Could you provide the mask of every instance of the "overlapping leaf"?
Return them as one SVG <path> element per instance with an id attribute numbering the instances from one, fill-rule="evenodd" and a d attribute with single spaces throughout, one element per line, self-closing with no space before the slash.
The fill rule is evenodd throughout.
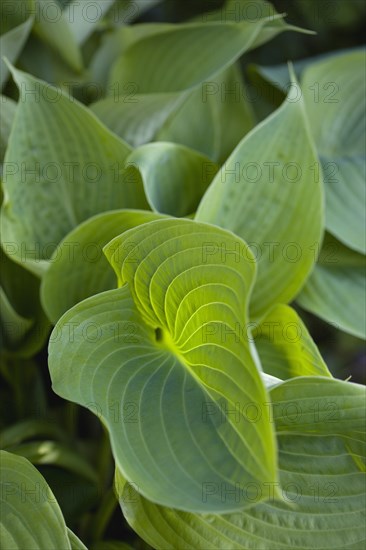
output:
<path id="1" fill-rule="evenodd" d="M 125 167 L 125 160 L 131 150 L 128 145 L 109 131 L 84 107 L 58 90 L 14 68 L 14 75 L 21 92 L 21 96 L 10 139 L 5 161 L 4 182 L 5 195 L 2 216 L 2 242 L 17 248 L 16 259 L 25 262 L 26 267 L 38 273 L 42 272 L 45 264 L 62 238 L 82 221 L 97 213 L 118 208 L 145 208 L 147 205 L 141 181 Z"/>
<path id="2" fill-rule="evenodd" d="M 200 203 L 196 216 L 196 220 L 212 223 L 231 230 L 249 243 L 258 261 L 258 275 L 251 302 L 251 312 L 254 318 L 260 318 L 275 302 L 288 302 L 297 294 L 309 275 L 315 262 L 314 245 L 321 240 L 323 229 L 323 195 L 321 181 L 315 177 L 312 168 L 318 161 L 308 127 L 303 101 L 290 92 L 283 105 L 242 140 L 212 182 Z"/>
<path id="3" fill-rule="evenodd" d="M 331 375 L 307 329 L 301 319 L 291 307 L 284 305 L 277 305 L 267 314 L 260 324 L 256 325 L 253 335 L 263 368 L 266 373 L 284 380 L 298 376 L 325 376 L 330 377 Z"/>
<path id="4" fill-rule="evenodd" d="M 303 308 L 312 312 L 338 328 L 361 338 L 366 337 L 366 306 L 365 281 L 366 257 L 345 246 L 329 234 L 326 234 L 318 262 L 311 276 L 303 289 L 296 299 Z"/>
<path id="5" fill-rule="evenodd" d="M 236 146 L 254 125 L 254 115 L 249 100 L 248 91 L 242 77 L 240 67 L 236 64 L 232 64 L 229 68 L 205 82 L 195 91 L 190 94 L 188 98 L 179 108 L 165 123 L 159 130 L 156 136 L 157 139 L 181 143 L 199 151 L 217 162 L 222 163 L 229 155 Z"/>
<path id="6" fill-rule="evenodd" d="M 49 365 L 54 389 L 58 394 L 97 411 L 109 431 L 115 460 L 126 478 L 136 483 L 143 494 L 156 502 L 182 509 L 202 512 L 235 510 L 251 504 L 252 490 L 259 484 L 276 482 L 276 451 L 267 409 L 256 423 L 249 422 L 244 411 L 249 404 L 264 404 L 267 399 L 265 389 L 251 356 L 246 330 L 248 301 L 255 272 L 253 257 L 245 243 L 228 232 L 203 224 L 186 220 L 167 219 L 154 221 L 124 233 L 106 246 L 106 254 L 117 274 L 121 288 L 94 296 L 78 304 L 64 315 L 55 328 L 55 339 L 51 337 Z M 237 482 L 252 483 L 249 499 L 239 503 L 233 498 L 224 503 L 218 494 L 208 502 L 201 501 L 204 483 L 223 484 L 232 490 Z M 68 333 L 73 326 L 72 339 Z"/>
<path id="7" fill-rule="evenodd" d="M 121 211 L 108 212 L 96 215 L 79 225 L 63 239 L 51 259 L 49 268 L 42 279 L 41 288 L 41 298 L 44 309 L 51 321 L 55 324 L 63 313 L 82 300 L 100 292 L 115 288 L 115 274 L 103 253 L 103 247 L 115 237 L 124 231 L 161 217 L 160 215 L 146 211 Z"/>
<path id="8" fill-rule="evenodd" d="M 305 70 L 302 82 L 303 91 L 312 131 L 319 153 L 325 175 L 326 203 L 326 228 L 342 242 L 360 252 L 366 253 L 366 238 L 365 234 L 366 218 L 365 212 L 366 194 L 365 188 L 366 164 L 365 156 L 366 146 L 365 138 L 366 132 L 366 88 L 363 73 L 365 62 L 365 51 L 357 51 L 318 62 Z"/>
<path id="9" fill-rule="evenodd" d="M 292 379 L 272 389 L 271 396 L 279 446 L 280 479 L 285 502 L 280 504 L 272 502 L 255 505 L 250 510 L 235 514 L 213 515 L 190 514 L 159 506 L 142 497 L 132 485 L 125 485 L 122 477 L 117 472 L 116 485 L 122 509 L 131 526 L 154 548 L 214 549 L 277 550 L 290 549 L 358 549 L 363 547 L 366 537 L 364 518 L 365 496 L 365 468 L 363 462 L 365 454 L 365 390 L 360 385 L 314 377 Z M 244 498 L 246 487 L 238 487 L 238 498 Z"/>
<path id="10" fill-rule="evenodd" d="M 26 21 L 17 26 L 5 33 L 0 38 L 0 44 L 1 56 L 7 58 L 11 63 L 15 62 L 25 43 L 29 35 L 34 21 L 34 17 L 29 17 Z M 9 70 L 2 58 L 0 61 L 0 88 L 2 89 L 9 75 Z"/>
<path id="11" fill-rule="evenodd" d="M 267 21 L 264 18 L 254 22 L 240 22 L 236 24 L 231 22 L 193 23 L 180 24 L 174 28 L 168 27 L 165 31 L 148 36 L 131 45 L 116 62 L 111 72 L 110 83 L 114 87 L 119 83 L 121 87 L 127 82 L 133 82 L 137 87 L 139 93 L 160 93 L 177 92 L 198 86 L 204 81 L 208 80 L 232 64 L 250 47 Z M 212 44 L 215 44 L 216 55 L 212 56 Z"/>
<path id="12" fill-rule="evenodd" d="M 86 548 L 78 538 L 67 528 L 60 508 L 51 490 L 42 476 L 30 462 L 24 458 L 5 451 L 0 451 L 1 469 L 1 499 L 0 504 L 1 508 L 2 546 L 8 549 L 26 548 L 30 550 L 36 550 L 40 548 L 46 548 L 56 550 L 62 548 L 66 550 L 74 548 L 82 550 Z"/>
<path id="13" fill-rule="evenodd" d="M 194 213 L 206 189 L 218 170 L 218 166 L 208 158 L 194 151 L 183 146 L 171 143 L 160 142 L 143 146 L 133 151 L 127 160 L 128 164 L 135 167 L 141 175 L 144 185 L 146 197 L 152 209 L 158 212 L 178 217 L 188 216 Z"/>

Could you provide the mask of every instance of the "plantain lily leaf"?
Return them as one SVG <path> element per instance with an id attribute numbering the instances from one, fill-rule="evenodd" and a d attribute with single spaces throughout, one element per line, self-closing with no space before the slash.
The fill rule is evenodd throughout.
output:
<path id="1" fill-rule="evenodd" d="M 313 248 L 322 239 L 323 225 L 323 196 L 321 183 L 310 170 L 318 161 L 308 127 L 303 101 L 297 97 L 299 89 L 295 86 L 296 97 L 290 92 L 286 100 L 280 108 L 248 134 L 239 144 L 212 182 L 199 205 L 196 217 L 197 221 L 209 222 L 231 230 L 249 243 L 258 261 L 258 274 L 251 302 L 251 314 L 255 320 L 261 318 L 271 306 L 279 302 L 288 302 L 298 293 L 308 277 L 316 259 Z"/>
<path id="2" fill-rule="evenodd" d="M 362 338 L 366 338 L 366 310 L 365 279 L 366 257 L 347 247 L 329 234 L 326 234 L 317 265 L 305 286 L 296 299 L 299 305 L 340 329 L 353 335 Z"/>
<path id="3" fill-rule="evenodd" d="M 151 208 L 157 212 L 178 217 L 183 217 L 194 213 L 207 187 L 218 170 L 218 166 L 204 156 L 183 146 L 172 143 L 159 142 L 145 145 L 133 151 L 127 160 L 128 164 L 137 168 L 143 181 L 147 199 Z"/>
<path id="4" fill-rule="evenodd" d="M 34 21 L 34 17 L 29 17 L 26 21 L 17 26 L 5 33 L 0 38 L 0 49 L 2 58 L 0 61 L 0 88 L 2 89 L 8 78 L 9 74 L 9 70 L 4 61 L 3 57 L 6 57 L 12 64 L 16 61 L 24 45 L 27 40 Z"/>
<path id="5" fill-rule="evenodd" d="M 125 232 L 106 246 L 105 253 L 117 273 L 120 288 L 96 295 L 76 305 L 61 318 L 50 341 L 49 366 L 54 390 L 58 395 L 83 405 L 97 413 L 108 429 L 116 463 L 127 479 L 137 484 L 142 494 L 156 502 L 185 510 L 205 512 L 219 512 L 240 509 L 250 505 L 251 491 L 259 484 L 276 482 L 276 450 L 268 409 L 255 424 L 244 415 L 247 406 L 267 402 L 266 390 L 251 356 L 246 327 L 248 301 L 255 274 L 255 263 L 247 245 L 229 232 L 193 221 L 168 219 L 151 222 Z M 223 483 L 232 491 L 238 481 L 251 485 L 249 500 L 239 503 L 233 498 L 224 503 L 219 495 L 205 502 L 201 495 L 206 483 Z M 236 402 L 243 407 L 235 410 Z M 72 338 L 68 332 L 72 326 Z"/>
<path id="6" fill-rule="evenodd" d="M 110 78 L 110 86 L 114 87 L 129 82 L 135 83 L 139 93 L 157 93 L 178 92 L 199 86 L 203 82 L 210 79 L 236 61 L 251 45 L 266 23 L 265 18 L 254 22 L 226 23 L 192 23 L 180 24 L 174 27 L 168 27 L 165 31 L 146 37 L 131 45 L 114 64 Z M 212 55 L 212 44 L 215 44 L 215 56 Z"/>
<path id="7" fill-rule="evenodd" d="M 55 324 L 64 313 L 74 305 L 88 297 L 103 291 L 115 288 L 115 274 L 103 253 L 103 247 L 116 236 L 127 230 L 142 224 L 163 217 L 155 213 L 146 211 L 123 210 L 103 213 L 89 219 L 78 226 L 65 237 L 58 247 L 50 261 L 50 266 L 42 279 L 41 288 L 41 299 L 44 309 L 52 323 Z"/>
<path id="8" fill-rule="evenodd" d="M 126 484 L 120 473 L 116 474 L 116 488 L 125 517 L 134 530 L 146 541 L 155 548 L 213 549 L 280 550 L 311 549 L 315 548 L 325 550 L 358 549 L 364 546 L 366 535 L 363 518 L 365 503 L 365 470 L 362 461 L 365 451 L 365 389 L 361 386 L 337 380 L 313 377 L 292 379 L 272 389 L 271 395 L 279 445 L 280 478 L 285 502 L 277 504 L 272 500 L 256 505 L 247 511 L 231 514 L 216 515 L 208 514 L 192 514 L 159 506 L 143 497 L 132 484 Z M 243 498 L 246 486 L 237 489 L 238 498 Z"/>
<path id="9" fill-rule="evenodd" d="M 293 309 L 286 305 L 279 304 L 271 310 L 253 332 L 255 343 L 264 371 L 269 374 L 284 380 L 300 376 L 323 376 L 332 377 L 309 333 L 301 319 Z"/>
<path id="10" fill-rule="evenodd" d="M 158 131 L 168 119 L 179 107 L 186 99 L 187 94 L 183 93 L 159 94 L 137 94 L 135 84 L 126 84 L 125 90 L 126 94 L 121 95 L 117 97 L 108 97 L 97 102 L 91 105 L 91 109 L 96 115 L 107 127 L 129 143 L 133 148 L 153 140 Z"/>
<path id="11" fill-rule="evenodd" d="M 302 87 L 313 134 L 321 160 L 324 176 L 326 195 L 326 228 L 343 243 L 359 252 L 366 253 L 366 211 L 364 207 L 366 200 L 365 180 L 366 172 L 365 152 L 366 148 L 365 136 L 366 132 L 366 87 L 363 72 L 366 58 L 364 50 L 331 57 L 312 65 L 305 70 L 302 83 Z"/>
<path id="12" fill-rule="evenodd" d="M 296 31 L 308 34 L 312 34 L 314 32 L 286 23 L 283 18 L 285 16 L 278 14 L 273 5 L 265 0 L 227 0 L 224 4 L 221 9 L 201 16 L 208 21 L 228 21 L 237 22 L 241 21 L 254 22 L 262 18 L 267 18 L 265 25 L 254 42 L 253 48 L 262 45 L 284 31 Z"/>
<path id="13" fill-rule="evenodd" d="M 145 37 L 159 33 L 168 29 L 175 29 L 174 25 L 166 23 L 142 23 L 144 24 L 124 25 L 110 33 L 104 34 L 101 38 L 101 45 L 92 58 L 89 69 L 91 71 L 92 79 L 104 91 L 115 98 L 125 93 L 129 93 L 133 90 L 126 88 L 130 83 L 123 83 L 122 87 L 112 85 L 111 89 L 107 84 L 109 75 L 112 66 L 117 60 L 131 45 Z"/>
<path id="14" fill-rule="evenodd" d="M 24 458 L 5 451 L 0 451 L 1 469 L 1 512 L 2 534 L 2 546 L 7 549 L 26 548 L 30 550 L 37 550 L 41 548 L 46 548 L 51 550 L 68 549 L 81 549 L 85 548 L 79 539 L 67 528 L 60 508 L 51 490 L 42 476 L 30 462 Z"/>
<path id="15" fill-rule="evenodd" d="M 156 139 L 180 143 L 195 149 L 206 155 L 215 161 L 222 163 L 228 156 L 239 142 L 249 131 L 254 125 L 254 115 L 249 101 L 249 97 L 238 64 L 234 64 L 223 72 L 211 78 L 190 94 L 188 98 L 165 123 L 156 135 Z"/>
<path id="16" fill-rule="evenodd" d="M 81 222 L 97 213 L 117 208 L 143 208 L 148 207 L 141 182 L 123 165 L 131 150 L 128 145 L 105 128 L 88 109 L 58 90 L 20 71 L 13 69 L 14 77 L 21 91 L 21 98 L 15 119 L 4 164 L 4 187 L 5 195 L 2 214 L 2 240 L 5 251 L 11 250 L 15 259 L 24 262 L 25 267 L 41 275 L 47 266 L 47 262 L 63 237 Z"/>

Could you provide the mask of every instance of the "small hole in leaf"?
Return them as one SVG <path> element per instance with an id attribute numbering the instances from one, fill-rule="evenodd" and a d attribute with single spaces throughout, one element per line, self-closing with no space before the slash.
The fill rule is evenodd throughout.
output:
<path id="1" fill-rule="evenodd" d="M 155 337 L 157 342 L 161 342 L 163 338 L 163 333 L 161 328 L 159 327 L 155 329 Z"/>

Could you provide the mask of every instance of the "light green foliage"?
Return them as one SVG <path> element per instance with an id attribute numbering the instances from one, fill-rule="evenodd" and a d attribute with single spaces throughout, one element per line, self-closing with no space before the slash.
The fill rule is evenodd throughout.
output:
<path id="1" fill-rule="evenodd" d="M 202 13 L 207 3 L 149 0 L 7 0 L 0 5 L 1 82 L 0 145 L 1 178 L 0 373 L 1 547 L 7 550 L 148 550 L 217 550 L 360 550 L 365 547 L 366 397 L 363 382 L 356 337 L 366 336 L 365 265 L 365 51 L 357 45 L 360 8 L 327 2 L 284 2 L 289 22 L 266 0 L 232 0 L 212 2 L 211 12 Z M 347 20 L 355 39 L 347 43 Z M 317 54 L 312 58 L 297 59 L 310 50 Z M 309 30 L 295 26 L 290 21 L 302 21 Z M 327 328 L 308 311 L 334 326 Z"/>
<path id="2" fill-rule="evenodd" d="M 239 403 L 244 407 L 251 403 L 263 404 L 267 401 L 265 389 L 251 357 L 249 343 L 245 335 L 248 302 L 255 272 L 253 257 L 245 243 L 230 233 L 192 221 L 167 219 L 154 221 L 131 230 L 113 240 L 106 248 L 106 255 L 117 273 L 120 289 L 100 294 L 78 304 L 63 316 L 56 327 L 57 341 L 51 344 L 49 364 L 54 390 L 60 395 L 96 409 L 108 428 L 116 462 L 128 479 L 138 484 L 145 495 L 159 503 L 193 511 L 221 511 L 238 509 L 249 503 L 223 502 L 218 497 L 209 503 L 202 503 L 202 479 L 226 484 L 233 489 L 238 478 L 253 483 L 275 482 L 275 446 L 267 412 L 257 424 L 251 424 L 241 414 L 241 422 L 234 421 L 225 411 Z M 114 402 L 122 415 L 132 406 L 138 428 L 115 416 L 111 406 Z M 236 244 L 241 248 L 234 256 L 226 256 L 226 250 Z M 99 342 L 91 357 L 90 343 L 97 335 Z M 71 339 L 66 334 L 72 324 L 76 330 Z M 103 350 L 108 348 L 111 361 L 105 362 Z M 224 413 L 225 419 L 210 418 L 213 410 L 215 418 Z M 235 333 L 229 339 L 223 336 L 229 331 Z M 207 459 L 202 460 L 203 442 Z M 92 385 L 81 381 L 92 380 Z"/>

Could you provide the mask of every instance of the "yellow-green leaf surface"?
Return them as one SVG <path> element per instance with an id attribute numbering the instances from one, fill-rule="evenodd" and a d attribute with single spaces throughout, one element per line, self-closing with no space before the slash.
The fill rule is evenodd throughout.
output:
<path id="1" fill-rule="evenodd" d="M 194 213 L 207 187 L 217 172 L 219 167 L 208 158 L 191 149 L 174 143 L 159 142 L 144 145 L 134 150 L 128 158 L 127 163 L 138 170 L 143 180 L 146 196 L 151 208 L 157 212 L 177 217 L 184 217 Z"/>
<path id="2" fill-rule="evenodd" d="M 177 92 L 192 88 L 211 78 L 229 66 L 248 50 L 266 22 L 265 18 L 254 22 L 224 23 L 189 23 L 176 25 L 174 29 L 169 26 L 165 31 L 146 37 L 131 45 L 115 63 L 110 78 L 110 85 L 124 84 L 129 81 L 135 83 L 139 93 L 158 93 Z M 212 55 L 212 44 L 215 44 L 215 55 Z"/>
<path id="3" fill-rule="evenodd" d="M 362 338 L 366 338 L 366 285 L 365 281 L 366 263 L 366 256 L 347 247 L 329 234 L 326 234 L 317 265 L 303 289 L 296 298 L 297 302 L 305 309 L 315 314 L 341 330 Z"/>
<path id="4" fill-rule="evenodd" d="M 135 147 L 153 140 L 157 132 L 185 100 L 186 94 L 182 93 L 137 94 L 137 86 L 133 83 L 124 85 L 124 93 L 117 96 L 108 97 L 97 102 L 91 105 L 91 109 L 102 122 L 115 133 L 128 142 L 131 146 Z"/>
<path id="5" fill-rule="evenodd" d="M 364 547 L 366 536 L 364 509 L 365 505 L 365 468 L 363 462 L 365 454 L 365 389 L 355 384 L 317 377 L 306 377 L 290 380 L 270 390 L 279 447 L 279 464 L 283 503 L 268 502 L 255 505 L 247 511 L 232 514 L 216 515 L 191 514 L 159 506 L 147 500 L 136 491 L 136 486 L 126 484 L 117 471 L 116 487 L 125 517 L 135 531 L 154 548 L 206 549 L 265 550 L 309 550 L 313 549 L 330 550 L 359 550 Z M 245 498 L 246 486 L 238 486 L 237 499 Z M 210 493 L 219 492 L 227 499 L 226 491 L 219 486 L 213 486 Z"/>
<path id="6" fill-rule="evenodd" d="M 191 93 L 183 104 L 169 117 L 156 134 L 156 139 L 180 143 L 199 151 L 215 161 L 221 163 L 225 160 L 236 146 L 254 125 L 254 115 L 249 99 L 249 95 L 238 64 L 233 64 L 226 70 L 202 83 L 200 87 Z"/>
<path id="7" fill-rule="evenodd" d="M 0 38 L 0 49 L 1 53 L 0 68 L 0 88 L 2 89 L 8 78 L 9 74 L 9 70 L 4 61 L 3 57 L 6 57 L 12 64 L 16 61 L 29 35 L 34 21 L 34 17 L 29 17 L 26 21 L 3 34 Z"/>
<path id="8" fill-rule="evenodd" d="M 17 248 L 16 260 L 25 262 L 25 266 L 39 274 L 63 237 L 81 222 L 97 213 L 117 208 L 148 208 L 141 181 L 125 167 L 125 160 L 131 151 L 128 145 L 104 127 L 89 110 L 57 89 L 20 71 L 13 69 L 14 76 L 21 92 L 19 104 L 15 118 L 4 163 L 4 200 L 2 214 L 2 240 L 4 247 L 12 245 Z"/>
<path id="9" fill-rule="evenodd" d="M 29 550 L 70 550 L 74 548 L 85 548 L 79 539 L 67 528 L 60 508 L 50 488 L 43 477 L 31 463 L 24 458 L 5 451 L 0 451 L 1 475 L 1 547 L 7 550 L 17 550 L 21 548 Z"/>
<path id="10" fill-rule="evenodd" d="M 51 259 L 49 268 L 42 279 L 41 288 L 41 298 L 44 309 L 51 321 L 55 324 L 66 311 L 79 302 L 93 295 L 116 287 L 115 273 L 103 253 L 103 247 L 116 236 L 133 227 L 163 217 L 155 213 L 146 211 L 122 210 L 108 212 L 96 215 L 79 225 L 62 240 Z"/>
<path id="11" fill-rule="evenodd" d="M 314 243 L 321 241 L 323 230 L 323 199 L 322 182 L 314 176 L 312 168 L 318 161 L 308 126 L 303 101 L 291 90 L 283 105 L 273 114 L 257 126 L 242 140 L 211 183 L 200 204 L 196 216 L 197 221 L 204 221 L 229 229 L 247 241 L 258 261 L 258 274 L 251 301 L 251 315 L 255 318 L 261 318 L 271 306 L 278 302 L 288 302 L 296 295 L 304 284 L 312 269 L 316 258 L 313 251 Z"/>
<path id="12" fill-rule="evenodd" d="M 366 196 L 365 180 L 366 174 L 366 163 L 365 159 L 366 143 L 365 139 L 366 131 L 366 90 L 364 72 L 366 58 L 364 50 L 334 56 L 309 66 L 303 74 L 302 87 L 311 127 L 323 168 L 326 196 L 326 228 L 343 243 L 360 252 L 366 253 L 366 216 L 365 212 Z"/>
<path id="13" fill-rule="evenodd" d="M 259 354 L 263 369 L 266 373 L 284 380 L 300 376 L 332 376 L 323 360 L 317 347 L 301 319 L 293 309 L 286 305 L 279 304 L 272 309 L 255 329 L 253 333 L 256 348 Z"/>
<path id="14" fill-rule="evenodd" d="M 229 232 L 193 221 L 168 219 L 151 222 L 125 232 L 106 246 L 105 252 L 117 274 L 120 288 L 96 295 L 76 305 L 60 319 L 50 340 L 49 365 L 54 391 L 64 398 L 77 402 L 96 412 L 108 429 L 116 463 L 127 479 L 137 484 L 143 495 L 159 503 L 185 510 L 204 512 L 221 512 L 245 508 L 257 498 L 256 486 L 277 481 L 276 450 L 268 407 L 256 422 L 251 421 L 251 407 L 268 403 L 268 396 L 251 354 L 246 330 L 248 301 L 255 274 L 255 264 L 250 250 L 243 241 Z M 206 502 L 201 495 L 206 484 L 223 484 L 232 491 L 239 482 L 249 484 L 248 499 L 241 503 L 230 497 L 224 503 L 219 494 Z"/>

